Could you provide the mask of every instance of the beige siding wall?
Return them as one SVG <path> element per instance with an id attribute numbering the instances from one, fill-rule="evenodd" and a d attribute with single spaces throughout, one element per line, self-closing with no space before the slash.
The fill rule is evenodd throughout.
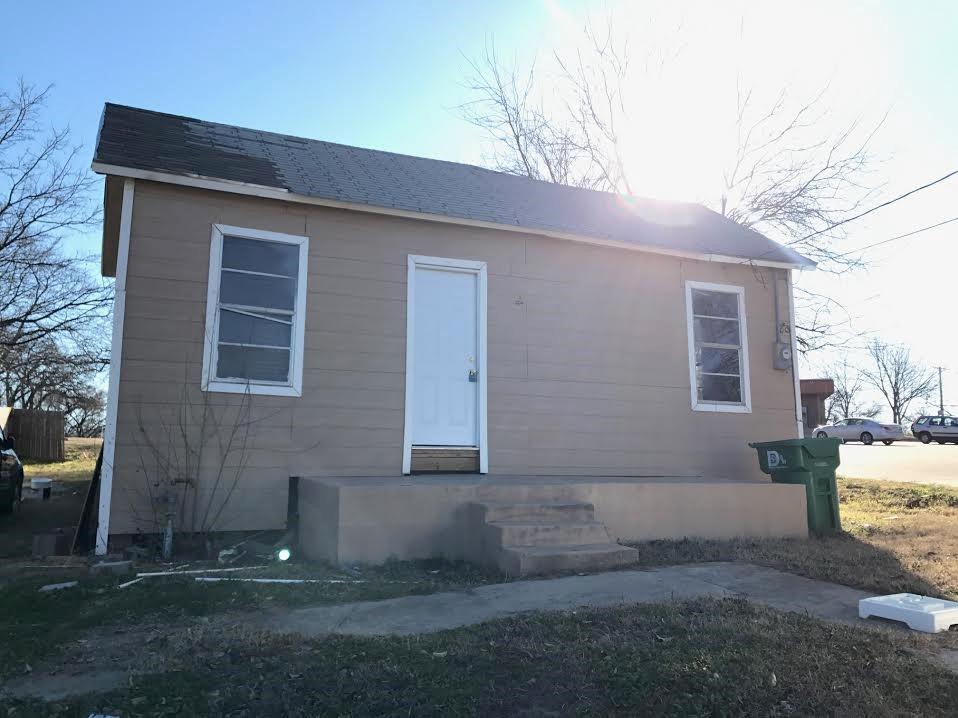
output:
<path id="1" fill-rule="evenodd" d="M 181 506 L 183 526 L 215 523 L 220 530 L 280 527 L 284 519 L 287 475 L 399 475 L 402 457 L 407 254 L 419 254 L 480 260 L 488 263 L 489 466 L 492 473 L 625 475 L 650 474 L 758 478 L 755 458 L 745 441 L 795 436 L 796 428 L 792 375 L 771 368 L 776 334 L 773 297 L 775 271 L 701 262 L 512 233 L 393 218 L 137 182 L 132 225 L 120 389 L 112 533 L 151 530 L 157 477 L 202 475 L 199 503 Z M 199 390 L 211 224 L 218 223 L 310 236 L 303 394 L 302 398 L 205 394 Z M 691 411 L 684 292 L 686 279 L 745 286 L 753 411 L 749 415 Z M 163 456 L 178 457 L 166 467 Z"/>

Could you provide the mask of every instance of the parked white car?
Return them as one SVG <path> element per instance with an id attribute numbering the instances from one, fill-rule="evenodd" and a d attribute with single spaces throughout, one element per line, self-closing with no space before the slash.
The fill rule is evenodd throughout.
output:
<path id="1" fill-rule="evenodd" d="M 940 444 L 951 442 L 958 444 L 958 418 L 950 416 L 936 416 L 922 415 L 912 423 L 911 428 L 912 434 L 924 444 L 929 444 L 933 440 Z"/>
<path id="2" fill-rule="evenodd" d="M 847 441 L 859 441 L 866 445 L 870 445 L 877 440 L 888 446 L 904 438 L 904 432 L 901 426 L 881 424 L 871 419 L 850 418 L 828 425 L 823 425 L 816 428 L 813 433 L 813 437 L 820 438 L 834 437 Z"/>

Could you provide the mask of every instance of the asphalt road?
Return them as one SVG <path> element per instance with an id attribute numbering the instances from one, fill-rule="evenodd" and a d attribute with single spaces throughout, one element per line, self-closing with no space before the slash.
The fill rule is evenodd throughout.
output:
<path id="1" fill-rule="evenodd" d="M 863 478 L 922 483 L 940 483 L 958 488 L 958 445 L 953 444 L 939 445 L 935 443 L 928 445 L 907 441 L 885 446 L 877 442 L 870 447 L 855 443 L 842 445 L 840 452 L 841 464 L 838 470 L 838 475 L 852 478 Z"/>

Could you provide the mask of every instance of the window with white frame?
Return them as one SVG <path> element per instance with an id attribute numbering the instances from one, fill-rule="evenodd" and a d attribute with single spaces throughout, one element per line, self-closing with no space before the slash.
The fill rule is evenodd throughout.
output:
<path id="1" fill-rule="evenodd" d="M 301 396 L 304 335 L 308 238 L 299 236 L 219 225 L 213 225 L 204 352 L 203 387 L 207 391 L 245 392 L 291 396 Z"/>
<path id="2" fill-rule="evenodd" d="M 692 393 L 692 408 L 697 410 L 743 412 L 750 411 L 750 389 L 749 385 L 747 339 L 744 306 L 744 291 L 743 287 L 696 282 L 686 282 L 686 296 L 690 362 L 690 377 Z"/>

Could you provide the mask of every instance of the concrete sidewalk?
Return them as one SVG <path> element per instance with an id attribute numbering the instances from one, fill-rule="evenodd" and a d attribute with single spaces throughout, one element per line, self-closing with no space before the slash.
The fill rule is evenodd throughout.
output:
<path id="1" fill-rule="evenodd" d="M 739 597 L 780 610 L 805 613 L 821 619 L 875 626 L 875 622 L 860 621 L 857 616 L 858 600 L 872 594 L 836 584 L 801 577 L 769 568 L 740 563 L 709 563 L 666 567 L 645 571 L 621 571 L 544 580 L 529 580 L 483 586 L 466 591 L 280 611 L 265 616 L 262 627 L 268 630 L 314 636 L 332 633 L 361 635 L 414 634 L 439 631 L 501 618 L 528 611 L 558 610 L 687 599 L 701 597 Z"/>

